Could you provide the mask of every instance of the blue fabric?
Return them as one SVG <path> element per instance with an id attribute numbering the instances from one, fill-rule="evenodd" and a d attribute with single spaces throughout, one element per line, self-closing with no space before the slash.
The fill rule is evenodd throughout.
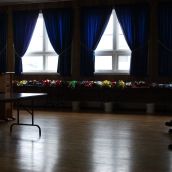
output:
<path id="1" fill-rule="evenodd" d="M 5 13 L 1 12 L 0 13 L 0 26 L 1 24 L 0 31 L 0 73 L 2 73 L 6 72 L 7 68 L 6 52 L 7 36 L 7 15 Z"/>
<path id="2" fill-rule="evenodd" d="M 131 55 L 130 74 L 133 76 L 147 76 L 148 74 L 147 70 L 148 60 L 148 49 L 149 29 L 149 10 L 147 5 L 139 4 L 140 5 L 133 4 L 135 5 L 116 5 L 115 8 L 116 14 L 123 31 L 125 37 L 130 49 L 131 49 L 132 54 Z"/>
<path id="3" fill-rule="evenodd" d="M 22 70 L 22 59 L 21 59 L 24 55 L 28 47 L 34 30 L 38 16 L 39 12 L 38 10 L 33 10 L 29 11 L 15 11 L 13 14 L 13 31 L 14 41 L 15 59 L 15 72 L 17 75 L 21 74 Z"/>
<path id="4" fill-rule="evenodd" d="M 160 5 L 159 3 L 158 14 L 158 29 L 159 27 L 158 34 L 159 40 L 158 49 L 159 53 L 158 51 L 159 57 L 158 56 L 159 63 L 158 67 L 159 75 L 162 76 L 172 76 L 172 3 L 161 3 Z"/>
<path id="5" fill-rule="evenodd" d="M 107 7 L 97 8 L 85 8 L 81 9 L 81 17 L 80 22 L 81 20 L 81 27 L 80 25 L 81 31 L 81 57 L 80 66 L 81 76 L 92 76 L 94 75 L 95 61 L 95 56 L 94 51 L 96 48 L 101 38 L 106 27 L 112 11 L 112 8 Z"/>
<path id="6" fill-rule="evenodd" d="M 47 10 L 43 10 L 43 15 L 47 31 L 50 41 L 55 51 L 59 56 L 58 63 L 57 72 L 62 76 L 70 76 L 71 74 L 71 48 L 72 36 L 72 32 L 73 14 L 72 9 L 49 9 Z"/>

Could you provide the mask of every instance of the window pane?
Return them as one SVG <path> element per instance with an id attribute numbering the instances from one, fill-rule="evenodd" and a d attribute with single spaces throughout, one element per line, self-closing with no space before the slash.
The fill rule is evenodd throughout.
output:
<path id="1" fill-rule="evenodd" d="M 95 59 L 95 70 L 112 70 L 112 56 L 96 56 Z"/>
<path id="2" fill-rule="evenodd" d="M 120 23 L 117 21 L 117 27 L 119 27 L 117 29 L 118 30 L 118 34 L 120 34 L 123 35 L 123 32 Z M 118 19 L 117 19 L 118 20 Z"/>
<path id="3" fill-rule="evenodd" d="M 105 36 L 107 34 L 111 34 L 112 36 L 113 30 L 113 15 L 111 15 L 108 23 L 106 28 L 104 32 Z"/>
<path id="4" fill-rule="evenodd" d="M 37 51 L 42 51 L 43 49 L 43 17 L 40 15 L 42 14 L 40 14 L 37 21 L 34 32 L 33 33 L 30 44 L 29 45 L 28 49 L 26 53 Z"/>
<path id="5" fill-rule="evenodd" d="M 26 72 L 39 71 L 43 70 L 43 56 L 24 56 L 22 59 L 23 68 L 23 72 Z"/>
<path id="6" fill-rule="evenodd" d="M 112 50 L 112 35 L 103 35 L 96 49 L 96 51 L 101 50 L 101 51 L 104 50 Z"/>
<path id="7" fill-rule="evenodd" d="M 129 70 L 130 68 L 130 56 L 118 56 L 118 70 Z"/>
<path id="8" fill-rule="evenodd" d="M 45 34 L 46 42 L 46 50 L 49 52 L 54 52 L 54 50 L 50 42 L 47 32 L 45 25 L 44 23 L 45 30 Z"/>
<path id="9" fill-rule="evenodd" d="M 47 64 L 48 62 L 47 66 L 47 70 L 50 71 L 55 71 L 56 72 L 57 71 L 58 61 L 58 56 L 48 56 L 47 59 Z"/>
<path id="10" fill-rule="evenodd" d="M 118 21 L 117 23 L 117 49 L 121 49 L 130 50 L 124 36 L 123 32 L 119 23 Z"/>
<path id="11" fill-rule="evenodd" d="M 112 50 L 113 44 L 113 15 L 111 15 L 111 16 L 108 23 L 104 33 L 103 34 L 101 39 L 96 49 L 96 51 L 101 50 L 101 51 L 104 50 Z"/>
<path id="12" fill-rule="evenodd" d="M 118 40 L 117 49 L 131 50 L 129 49 L 131 48 L 129 48 L 124 36 L 125 35 L 118 35 Z"/>
<path id="13" fill-rule="evenodd" d="M 47 40 L 47 50 L 50 52 L 54 52 L 54 50 L 50 42 L 49 37 Z"/>

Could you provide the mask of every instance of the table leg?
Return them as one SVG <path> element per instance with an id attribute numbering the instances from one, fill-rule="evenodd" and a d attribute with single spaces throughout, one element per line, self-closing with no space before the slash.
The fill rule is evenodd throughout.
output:
<path id="1" fill-rule="evenodd" d="M 21 104 L 18 102 L 16 103 L 17 111 L 17 121 L 18 122 L 11 124 L 10 129 L 10 135 L 12 132 L 13 126 L 18 125 L 19 125 L 34 126 L 38 128 L 39 130 L 39 137 L 41 137 L 41 129 L 39 125 L 34 124 L 34 112 L 33 105 L 34 107 L 34 102 L 35 101 L 31 100 L 31 110 L 27 108 L 24 107 L 24 108 L 32 117 L 32 123 L 31 124 L 21 123 L 20 122 L 20 108 Z"/>

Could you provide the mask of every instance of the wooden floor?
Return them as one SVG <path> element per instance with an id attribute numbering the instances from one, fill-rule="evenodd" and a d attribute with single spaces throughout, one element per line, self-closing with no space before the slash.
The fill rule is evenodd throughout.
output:
<path id="1" fill-rule="evenodd" d="M 68 112 L 35 111 L 35 122 L 41 126 L 42 132 L 42 136 L 40 139 L 38 129 L 39 128 L 26 126 L 14 126 L 12 135 L 10 137 L 9 127 L 12 122 L 0 122 L 0 171 L 3 172 L 81 172 L 172 172 L 172 151 L 168 150 L 168 146 L 172 141 L 172 135 L 168 134 L 168 129 L 164 124 L 165 122 L 171 120 L 172 116 L 168 115 L 126 114 L 120 114 L 90 113 L 84 112 L 80 113 Z M 30 122 L 29 117 L 26 113 L 22 111 L 22 120 L 25 122 Z"/>

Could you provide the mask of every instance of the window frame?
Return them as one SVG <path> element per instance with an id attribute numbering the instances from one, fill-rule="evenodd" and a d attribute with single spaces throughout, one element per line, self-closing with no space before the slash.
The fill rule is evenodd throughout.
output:
<path id="1" fill-rule="evenodd" d="M 57 72 L 57 68 L 54 72 L 54 70 L 47 70 L 48 62 L 48 56 L 57 56 L 58 59 L 58 54 L 54 51 L 55 52 L 51 51 L 48 51 L 48 42 L 49 40 L 48 35 L 46 29 L 45 23 L 43 17 L 42 11 L 40 11 L 37 21 L 40 17 L 43 21 L 43 34 L 42 49 L 43 47 L 42 51 L 38 51 L 28 52 L 27 54 L 27 50 L 24 56 L 22 58 L 25 56 L 42 56 L 43 60 L 43 70 L 39 70 L 33 71 L 35 70 L 22 72 L 24 74 L 29 74 L 34 73 L 43 74 L 54 73 L 58 74 Z"/>
<path id="2" fill-rule="evenodd" d="M 112 36 L 113 34 L 112 38 L 113 36 L 112 45 L 113 49 L 111 50 L 98 50 L 96 51 L 95 49 L 95 59 L 97 55 L 98 56 L 111 56 L 112 58 L 112 70 L 96 70 L 96 68 L 94 74 L 129 74 L 129 70 L 119 70 L 118 68 L 118 64 L 119 56 L 130 56 L 131 59 L 131 51 L 129 50 L 123 49 L 119 49 L 117 48 L 118 44 L 118 38 L 116 33 L 118 33 L 118 21 L 115 10 L 113 8 L 112 12 L 113 18 L 113 31 Z"/>

